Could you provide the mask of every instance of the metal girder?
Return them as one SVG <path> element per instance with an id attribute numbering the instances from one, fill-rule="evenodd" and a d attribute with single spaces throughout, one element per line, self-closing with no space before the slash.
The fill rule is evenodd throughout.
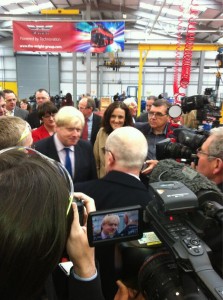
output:
<path id="1" fill-rule="evenodd" d="M 139 116 L 140 112 L 141 105 L 142 87 L 142 75 L 143 65 L 145 64 L 147 55 L 148 55 L 148 51 L 154 50 L 165 51 L 176 51 L 177 47 L 179 51 L 183 51 L 185 48 L 185 44 L 182 44 L 178 46 L 177 44 L 139 44 L 138 47 L 139 52 L 140 50 L 139 61 L 139 65 L 138 86 L 138 109 L 137 113 Z M 211 44 L 194 44 L 193 49 L 193 51 L 217 51 L 219 47 L 223 47 L 223 45 Z M 145 56 L 142 55 L 143 51 L 147 51 Z"/>
<path id="2" fill-rule="evenodd" d="M 185 44 L 181 44 L 178 48 L 178 45 L 176 44 L 139 44 L 138 46 L 138 50 L 142 51 L 146 50 L 150 50 L 169 51 L 176 51 L 176 47 L 177 48 L 181 51 L 183 51 L 185 48 Z M 222 47 L 223 45 L 213 44 L 194 44 L 193 47 L 193 51 L 217 51 L 219 47 Z"/>

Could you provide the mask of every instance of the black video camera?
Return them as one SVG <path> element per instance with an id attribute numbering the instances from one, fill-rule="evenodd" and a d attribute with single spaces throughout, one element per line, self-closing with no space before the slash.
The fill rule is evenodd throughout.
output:
<path id="1" fill-rule="evenodd" d="M 220 117 L 221 119 L 220 109 L 221 108 L 216 105 L 216 101 L 211 101 L 211 97 L 206 95 L 197 95 L 193 95 L 195 96 L 186 97 L 182 97 L 181 100 L 181 106 L 183 113 L 187 113 L 193 110 L 197 110 L 197 120 L 201 125 L 204 121 L 206 122 L 210 122 L 212 123 L 212 127 L 219 127 L 220 122 L 219 121 Z M 206 94 L 209 92 L 210 91 L 206 91 Z"/>
<path id="2" fill-rule="evenodd" d="M 156 156 L 157 160 L 168 159 L 166 158 L 179 159 L 185 159 L 185 161 L 189 163 L 195 160 L 196 158 L 196 151 L 199 147 L 203 146 L 202 145 L 209 135 L 210 134 L 206 131 L 196 131 L 184 128 L 177 128 L 174 130 L 174 134 L 176 137 L 177 142 L 175 143 L 171 141 L 172 140 L 168 138 L 161 141 L 156 144 Z"/>
<path id="3" fill-rule="evenodd" d="M 140 290 L 146 299 L 158 300 L 165 299 L 222 299 L 223 290 L 222 269 L 222 236 L 223 208 L 220 204 L 212 216 L 206 211 L 201 211 L 196 195 L 191 191 L 182 183 L 174 181 L 169 181 L 165 182 L 158 182 L 151 184 L 149 188 L 153 196 L 146 209 L 144 220 L 147 223 L 149 232 L 153 230 L 161 242 L 157 245 L 150 247 L 148 242 L 143 245 L 137 241 L 118 244 L 119 255 L 122 257 L 121 273 L 121 277 L 126 285 L 135 289 Z M 201 228 L 196 227 L 193 221 L 197 214 L 205 214 L 206 224 L 199 224 Z M 208 232 L 210 231 L 211 235 L 215 234 L 215 239 L 218 239 L 217 248 L 209 240 Z M 205 203 L 206 208 L 216 203 Z"/>

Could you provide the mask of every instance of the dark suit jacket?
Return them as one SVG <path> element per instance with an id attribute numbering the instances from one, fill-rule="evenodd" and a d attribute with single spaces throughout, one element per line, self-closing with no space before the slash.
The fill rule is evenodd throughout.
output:
<path id="1" fill-rule="evenodd" d="M 79 141 L 75 147 L 75 168 L 73 181 L 78 182 L 85 181 L 98 178 L 97 177 L 96 166 L 92 146 L 88 141 L 80 140 Z M 59 158 L 55 145 L 53 136 L 51 136 L 51 137 L 43 139 L 35 143 L 35 149 L 45 155 L 57 161 L 60 161 Z"/>
<path id="2" fill-rule="evenodd" d="M 96 208 L 97 210 L 101 210 L 136 205 L 146 206 L 149 200 L 149 195 L 147 190 L 143 184 L 133 176 L 122 172 L 115 171 L 111 171 L 101 179 L 93 180 L 87 182 L 79 183 L 75 184 L 75 191 L 83 192 L 90 196 L 95 200 Z"/>
<path id="3" fill-rule="evenodd" d="M 27 110 L 24 110 L 20 108 L 17 106 L 16 106 L 14 110 L 14 116 L 19 117 L 25 120 L 27 120 L 29 113 Z"/>
<path id="4" fill-rule="evenodd" d="M 145 208 L 150 199 L 148 191 L 141 181 L 130 175 L 122 172 L 114 171 L 110 171 L 107 175 L 100 179 L 89 181 L 91 182 L 77 183 L 74 187 L 75 191 L 85 193 L 94 199 L 97 210 L 101 210 L 136 205 L 140 205 Z M 103 292 L 106 300 L 113 300 L 117 288 L 115 282 L 119 276 L 115 271 L 114 256 L 114 245 L 109 245 L 107 246 L 103 246 L 96 248 L 96 256 L 100 266 L 102 285 Z"/>
<path id="5" fill-rule="evenodd" d="M 38 114 L 37 110 L 33 110 L 28 116 L 27 121 L 30 125 L 32 129 L 37 128 L 41 125 L 41 124 Z"/>
<path id="6" fill-rule="evenodd" d="M 92 129 L 90 141 L 91 141 L 92 145 L 94 145 L 96 138 L 98 132 L 101 126 L 101 121 L 102 117 L 101 116 L 94 113 L 93 112 L 93 116 Z"/>
<path id="7" fill-rule="evenodd" d="M 136 122 L 148 122 L 148 112 L 144 112 L 140 114 L 141 115 L 136 118 Z"/>

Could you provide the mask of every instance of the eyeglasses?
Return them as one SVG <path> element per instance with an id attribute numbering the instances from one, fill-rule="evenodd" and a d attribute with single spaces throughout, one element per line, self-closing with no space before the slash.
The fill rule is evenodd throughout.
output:
<path id="1" fill-rule="evenodd" d="M 113 159 L 114 161 L 115 159 L 114 154 L 113 154 L 111 150 L 110 150 L 105 147 L 103 147 L 102 150 L 104 154 L 107 152 L 108 152 L 112 155 Z"/>
<path id="2" fill-rule="evenodd" d="M 209 157 L 215 158 L 219 158 L 217 156 L 213 155 L 210 154 L 201 150 L 201 147 L 199 147 L 196 151 L 197 154 L 201 154 L 206 155 Z"/>
<path id="3" fill-rule="evenodd" d="M 79 110 L 83 110 L 88 109 L 91 107 L 79 107 Z"/>
<path id="4" fill-rule="evenodd" d="M 148 115 L 150 118 L 154 116 L 156 118 L 160 118 L 167 115 L 168 114 L 163 114 L 160 112 L 150 112 L 152 111 L 148 112 Z"/>

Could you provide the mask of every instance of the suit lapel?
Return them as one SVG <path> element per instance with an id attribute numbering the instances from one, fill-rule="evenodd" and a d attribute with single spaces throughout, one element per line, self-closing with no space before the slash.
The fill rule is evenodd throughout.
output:
<path id="1" fill-rule="evenodd" d="M 54 141 L 54 137 L 52 135 L 50 138 L 49 136 L 48 142 L 47 149 L 48 147 L 48 152 L 51 158 L 59 162 L 60 162 L 60 161 L 57 151 Z"/>

